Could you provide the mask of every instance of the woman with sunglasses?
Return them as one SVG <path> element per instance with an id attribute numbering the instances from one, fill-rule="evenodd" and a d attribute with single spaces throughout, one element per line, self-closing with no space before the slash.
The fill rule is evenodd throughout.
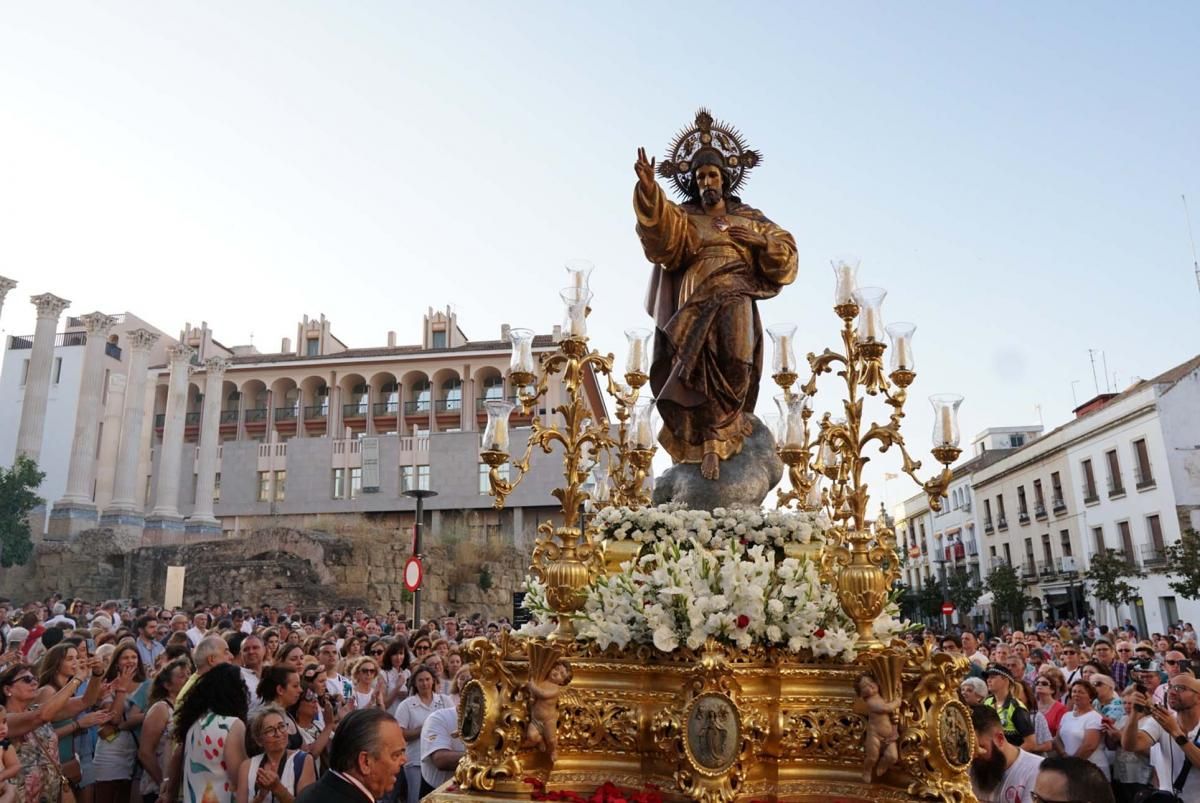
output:
<path id="1" fill-rule="evenodd" d="M 316 774 L 313 762 L 309 754 L 301 750 L 288 749 L 287 714 L 276 705 L 267 705 L 258 710 L 251 719 L 249 729 L 254 741 L 262 747 L 263 752 L 242 763 L 237 786 L 237 803 L 293 803 L 298 793 L 316 781 Z"/>
<path id="2" fill-rule="evenodd" d="M 362 656 L 352 662 L 349 667 L 353 686 L 353 698 L 356 709 L 361 709 L 377 707 L 383 707 L 383 696 L 378 667 L 374 659 L 368 656 Z"/>
<path id="3" fill-rule="evenodd" d="M 5 707 L 9 740 L 16 749 L 21 765 L 21 773 L 17 777 L 18 799 L 24 801 L 59 800 L 65 781 L 62 775 L 58 752 L 57 738 L 52 723 L 91 672 L 87 664 L 79 664 L 74 675 L 56 692 L 43 701 L 40 706 L 34 703 L 38 688 L 37 678 L 28 664 L 18 662 L 5 669 L 0 675 L 0 706 Z"/>
<path id="4" fill-rule="evenodd" d="M 1034 684 L 1035 698 L 1038 710 L 1044 714 L 1052 735 L 1057 735 L 1062 716 L 1067 712 L 1067 706 L 1060 700 L 1064 693 L 1065 679 L 1061 670 L 1051 664 L 1047 664 L 1042 666 L 1038 677 Z"/>
<path id="5" fill-rule="evenodd" d="M 324 667 L 306 667 L 302 679 L 303 690 L 297 703 L 288 710 L 288 714 L 295 723 L 298 731 L 301 735 L 302 749 L 316 760 L 318 774 L 325 769 L 325 754 L 337 724 L 340 719 L 326 693 Z"/>

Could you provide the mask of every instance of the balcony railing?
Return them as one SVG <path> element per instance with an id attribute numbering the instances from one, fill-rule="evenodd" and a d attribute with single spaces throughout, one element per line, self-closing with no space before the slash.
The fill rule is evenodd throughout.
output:
<path id="1" fill-rule="evenodd" d="M 54 343 L 55 348 L 67 346 L 82 346 L 86 344 L 87 332 L 76 331 L 56 333 Z M 9 336 L 9 350 L 25 350 L 32 349 L 34 336 L 33 334 L 26 336 Z"/>
<path id="2" fill-rule="evenodd" d="M 110 342 L 105 342 L 105 353 L 110 357 L 119 361 L 122 359 L 122 349 L 117 344 Z"/>
<path id="3" fill-rule="evenodd" d="M 380 416 L 395 415 L 399 409 L 399 403 L 396 399 L 391 401 L 375 402 L 373 405 L 373 416 Z"/>
<path id="4" fill-rule="evenodd" d="M 1018 522 L 1023 525 L 1030 523 L 1030 517 L 1028 512 L 1024 510 L 1018 512 Z"/>
<path id="5" fill-rule="evenodd" d="M 1049 517 L 1044 504 L 1039 502 L 1035 506 L 1035 518 L 1040 521 L 1044 520 Z"/>
<path id="6" fill-rule="evenodd" d="M 1167 564 L 1167 555 L 1165 547 L 1159 544 L 1149 543 L 1140 546 L 1140 550 L 1143 564 L 1147 566 L 1160 566 Z"/>
<path id="7" fill-rule="evenodd" d="M 1122 481 L 1118 478 L 1116 479 L 1110 479 L 1108 483 L 1108 495 L 1109 499 L 1125 495 L 1125 490 Z"/>
<path id="8" fill-rule="evenodd" d="M 1031 558 L 1027 558 L 1027 561 L 1022 565 L 1021 572 L 1021 576 L 1024 578 L 1033 578 L 1037 577 L 1038 573 L 1036 561 Z"/>
<path id="9" fill-rule="evenodd" d="M 328 405 L 313 405 L 304 407 L 304 417 L 305 421 L 322 419 L 326 418 L 328 414 Z"/>
<path id="10" fill-rule="evenodd" d="M 165 425 L 165 414 L 156 414 L 154 424 L 155 428 L 162 429 Z"/>
<path id="11" fill-rule="evenodd" d="M 343 419 L 365 418 L 367 412 L 367 403 L 363 400 L 362 402 L 343 404 Z"/>
<path id="12" fill-rule="evenodd" d="M 1148 466 L 1143 469 L 1141 466 L 1135 468 L 1135 488 L 1140 491 L 1156 487 L 1156 482 Z"/>
<path id="13" fill-rule="evenodd" d="M 235 424 L 238 422 L 239 412 L 238 410 L 225 410 L 220 412 L 220 424 L 224 425 L 229 424 Z"/>
<path id="14" fill-rule="evenodd" d="M 1001 515 L 998 519 L 997 524 L 999 530 L 1004 531 L 1008 529 L 1008 525 L 1005 516 Z"/>
<path id="15" fill-rule="evenodd" d="M 995 528 L 991 519 L 987 518 L 984 522 L 984 530 L 986 534 L 992 534 Z"/>
<path id="16" fill-rule="evenodd" d="M 1092 504 L 1099 501 L 1098 491 L 1094 484 L 1090 484 L 1085 482 L 1082 487 L 1083 495 L 1083 500 L 1085 504 Z"/>
<path id="17" fill-rule="evenodd" d="M 253 408 L 245 410 L 244 421 L 246 424 L 255 423 L 262 423 L 266 421 L 268 416 L 268 410 L 265 408 Z"/>
<path id="18" fill-rule="evenodd" d="M 424 400 L 410 401 L 405 402 L 405 415 L 412 415 L 424 413 L 428 413 L 431 408 L 431 402 L 427 399 Z"/>
<path id="19" fill-rule="evenodd" d="M 200 423 L 202 413 L 198 411 L 196 412 L 189 412 L 185 414 L 185 427 L 197 427 Z"/>
<path id="20" fill-rule="evenodd" d="M 462 411 L 462 401 L 460 397 L 459 399 L 440 399 L 436 400 L 436 412 L 440 414 L 447 413 L 456 413 Z"/>
<path id="21" fill-rule="evenodd" d="M 289 406 L 275 408 L 274 415 L 275 422 L 284 422 L 295 421 L 298 416 L 296 406 Z"/>
<path id="22" fill-rule="evenodd" d="M 1060 515 L 1066 512 L 1067 507 L 1064 499 L 1060 496 L 1053 499 L 1052 502 L 1052 509 L 1055 515 Z"/>

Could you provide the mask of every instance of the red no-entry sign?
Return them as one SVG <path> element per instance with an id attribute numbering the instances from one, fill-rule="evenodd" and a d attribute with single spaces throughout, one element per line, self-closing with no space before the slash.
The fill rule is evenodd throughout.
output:
<path id="1" fill-rule="evenodd" d="M 943 603 L 941 610 L 944 615 L 949 615 L 953 614 L 955 610 L 955 605 L 951 602 L 947 601 Z"/>
<path id="2" fill-rule="evenodd" d="M 409 592 L 415 592 L 420 589 L 423 577 L 423 568 L 420 559 L 416 556 L 411 556 L 406 562 L 403 569 L 403 578 L 405 586 Z"/>

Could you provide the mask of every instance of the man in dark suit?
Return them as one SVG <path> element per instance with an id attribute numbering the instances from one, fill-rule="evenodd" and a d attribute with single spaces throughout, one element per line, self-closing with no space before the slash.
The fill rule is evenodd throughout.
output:
<path id="1" fill-rule="evenodd" d="M 404 766 L 406 747 L 403 732 L 394 718 L 386 710 L 374 708 L 353 711 L 339 724 L 332 742 L 329 771 L 296 798 L 296 803 L 373 803 L 392 789 L 397 775 Z"/>

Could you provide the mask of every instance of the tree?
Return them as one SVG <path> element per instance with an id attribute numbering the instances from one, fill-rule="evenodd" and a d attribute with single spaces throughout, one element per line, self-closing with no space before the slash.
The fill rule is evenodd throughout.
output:
<path id="1" fill-rule="evenodd" d="M 1098 600 L 1113 606 L 1115 616 L 1119 618 L 1118 606 L 1122 604 L 1128 604 L 1141 597 L 1139 589 L 1125 580 L 1126 578 L 1135 579 L 1145 578 L 1145 573 L 1127 559 L 1125 554 L 1110 548 L 1093 556 L 1089 568 L 1083 575 L 1092 595 Z"/>
<path id="2" fill-rule="evenodd" d="M 941 621 L 941 609 L 943 601 L 943 592 L 936 579 L 932 578 L 927 580 L 918 594 L 918 606 L 921 613 L 925 618 L 934 621 Z"/>
<path id="3" fill-rule="evenodd" d="M 986 584 L 988 589 L 993 595 L 993 605 L 998 613 L 1007 616 L 1011 625 L 1020 628 L 1024 613 L 1028 606 L 1029 600 L 1015 568 L 1006 563 L 998 563 L 989 573 Z"/>
<path id="4" fill-rule="evenodd" d="M 976 604 L 983 590 L 968 571 L 955 571 L 948 576 L 946 596 L 954 604 L 956 609 L 959 613 L 962 621 L 966 621 L 970 611 Z"/>
<path id="5" fill-rule="evenodd" d="M 1170 587 L 1178 594 L 1186 598 L 1193 599 L 1200 597 L 1200 533 L 1190 529 L 1181 534 L 1179 543 L 1166 546 L 1167 569 L 1165 574 L 1179 578 L 1169 582 Z"/>
<path id="6" fill-rule="evenodd" d="M 19 456 L 10 470 L 0 467 L 0 566 L 7 567 L 26 564 L 32 553 L 32 540 L 28 519 L 29 513 L 44 501 L 35 493 L 45 476 L 34 461 L 24 456 Z"/>

